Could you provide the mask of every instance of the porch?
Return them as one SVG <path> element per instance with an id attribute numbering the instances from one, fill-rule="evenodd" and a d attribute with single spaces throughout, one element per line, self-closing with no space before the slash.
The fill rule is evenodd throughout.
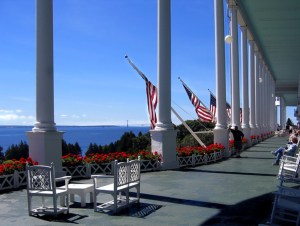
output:
<path id="1" fill-rule="evenodd" d="M 26 189 L 9 192 L 3 192 L 0 196 L 0 213 L 1 225 L 68 225 L 72 224 L 81 225 L 202 225 L 256 225 L 265 223 L 270 218 L 273 196 L 272 192 L 276 191 L 278 166 L 272 166 L 275 157 L 269 152 L 287 142 L 287 137 L 272 137 L 244 151 L 241 158 L 233 158 L 215 163 L 196 167 L 177 170 L 151 172 L 143 173 L 141 179 L 141 202 L 139 206 L 135 206 L 129 210 L 115 216 L 105 213 L 94 213 L 93 204 L 89 204 L 84 208 L 77 202 L 71 206 L 69 215 L 62 215 L 56 219 L 49 217 L 29 217 L 27 210 L 27 200 Z M 72 183 L 91 183 L 91 180 L 79 180 Z"/>

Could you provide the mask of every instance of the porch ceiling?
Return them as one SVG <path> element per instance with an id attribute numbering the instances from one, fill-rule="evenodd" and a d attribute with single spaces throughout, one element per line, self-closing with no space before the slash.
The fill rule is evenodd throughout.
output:
<path id="1" fill-rule="evenodd" d="M 300 0 L 235 0 L 255 41 L 267 64 L 276 82 L 275 95 L 284 98 L 287 106 L 296 106 L 298 102 L 298 83 L 300 72 Z"/>

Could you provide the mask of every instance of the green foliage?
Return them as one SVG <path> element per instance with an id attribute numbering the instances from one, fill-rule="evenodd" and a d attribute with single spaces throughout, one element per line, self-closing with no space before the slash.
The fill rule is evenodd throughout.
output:
<path id="1" fill-rule="evenodd" d="M 63 138 L 62 143 L 62 156 L 64 156 L 68 154 L 81 155 L 82 155 L 82 151 L 78 143 L 79 142 L 75 142 L 75 144 L 67 143 Z"/>
<path id="2" fill-rule="evenodd" d="M 3 148 L 4 147 L 0 146 L 0 163 L 1 163 L 5 160 L 5 156 L 3 152 Z"/>
<path id="3" fill-rule="evenodd" d="M 21 158 L 28 158 L 29 154 L 29 147 L 27 143 L 22 141 L 17 145 L 11 145 L 7 150 L 5 153 L 5 158 L 6 160 L 10 160 L 14 159 L 19 160 Z"/>
<path id="4" fill-rule="evenodd" d="M 98 146 L 96 143 L 90 143 L 90 144 L 87 150 L 85 155 L 87 156 L 89 155 L 98 154 L 96 153 L 100 154 L 104 153 L 104 151 L 101 145 Z"/>
<path id="5" fill-rule="evenodd" d="M 133 138 L 133 145 L 132 149 L 135 150 L 150 150 L 151 148 L 151 141 L 150 132 L 149 132 L 142 135 L 140 132 L 139 135 L 137 137 Z"/>
<path id="6" fill-rule="evenodd" d="M 136 138 L 135 134 L 131 131 L 129 132 L 125 132 L 120 139 L 115 143 L 116 151 L 119 152 L 125 151 L 131 153 L 133 152 L 133 139 Z"/>
<path id="7" fill-rule="evenodd" d="M 179 147 L 192 146 L 199 146 L 199 144 L 196 140 L 185 127 L 182 123 L 174 128 L 177 130 L 177 146 Z M 204 131 L 211 130 L 214 128 L 215 124 L 214 123 L 202 122 L 198 121 L 200 120 L 187 120 L 186 123 L 194 132 Z M 200 134 L 196 134 L 205 145 L 209 145 L 213 143 L 213 133 L 202 133 Z"/>

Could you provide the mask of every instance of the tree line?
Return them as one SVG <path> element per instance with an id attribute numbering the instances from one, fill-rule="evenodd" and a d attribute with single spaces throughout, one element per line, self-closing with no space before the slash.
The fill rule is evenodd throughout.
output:
<path id="1" fill-rule="evenodd" d="M 142 134 L 140 131 L 136 136 L 132 131 L 123 133 L 120 139 L 107 145 L 99 145 L 95 143 L 91 143 L 85 153 L 85 155 L 89 155 L 97 153 L 104 154 L 102 153 L 118 152 L 122 152 L 133 153 L 137 152 L 141 150 L 151 150 L 151 136 L 149 132 Z M 3 149 L 0 145 L 0 161 L 15 159 L 17 160 L 21 158 L 27 158 L 29 154 L 29 147 L 27 143 L 22 141 L 17 145 L 11 145 L 3 154 Z M 177 133 L 176 143 L 178 147 L 191 146 L 199 146 L 198 142 L 194 139 L 187 129 L 185 128 L 183 124 L 177 125 L 179 126 L 174 125 L 174 129 L 178 132 Z M 82 155 L 82 150 L 78 142 L 73 143 L 67 143 L 63 138 L 62 143 L 62 156 L 69 154 Z M 203 131 L 212 130 L 216 124 L 210 123 L 200 122 L 197 120 L 187 120 L 186 122 L 193 131 Z M 202 133 L 197 135 L 202 141 L 206 145 L 213 144 L 213 133 Z"/>

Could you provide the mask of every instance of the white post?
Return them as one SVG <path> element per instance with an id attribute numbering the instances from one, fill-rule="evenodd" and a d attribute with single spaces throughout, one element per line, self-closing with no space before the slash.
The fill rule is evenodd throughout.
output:
<path id="1" fill-rule="evenodd" d="M 52 0 L 36 0 L 36 122 L 34 127 L 31 132 L 27 132 L 29 143 L 29 154 L 34 160 L 39 162 L 39 164 L 50 165 L 52 161 L 55 165 L 56 171 L 61 172 L 62 168 L 61 160 L 62 132 L 57 132 L 54 120 L 54 94 L 53 63 L 53 4 Z"/>
<path id="2" fill-rule="evenodd" d="M 151 131 L 152 151 L 158 151 L 162 156 L 162 169 L 171 169 L 178 168 L 178 163 L 176 153 L 176 132 L 173 127 L 171 119 L 171 23 L 170 0 L 158 0 L 158 121 L 155 129 Z"/>
<path id="3" fill-rule="evenodd" d="M 261 111 L 260 115 L 261 123 L 261 134 L 264 134 L 265 132 L 265 100 L 265 94 L 266 96 L 265 89 L 265 65 L 263 61 L 261 63 L 261 71 L 260 75 L 261 81 L 260 85 L 261 99 Z"/>
<path id="4" fill-rule="evenodd" d="M 285 101 L 282 95 L 280 98 L 280 122 L 282 129 L 285 129 L 286 127 L 286 108 Z"/>
<path id="5" fill-rule="evenodd" d="M 262 82 L 263 82 L 262 78 L 263 68 L 262 56 L 260 54 L 259 57 L 259 83 L 258 81 L 259 85 L 259 96 L 260 94 L 259 101 L 259 111 L 258 122 L 260 129 L 260 134 L 258 135 L 262 135 L 262 134 L 264 130 L 262 114 L 263 114 L 262 108 L 263 104 L 263 100 L 261 96 L 262 94 L 263 96 Z"/>
<path id="6" fill-rule="evenodd" d="M 231 56 L 232 54 L 231 61 L 231 78 L 232 100 L 231 113 L 232 121 L 232 127 L 237 126 L 240 128 L 240 99 L 239 78 L 239 64 L 238 43 L 238 33 L 237 12 L 237 6 L 231 6 L 232 13 L 231 20 L 232 44 L 231 42 Z"/>
<path id="7" fill-rule="evenodd" d="M 214 129 L 214 142 L 223 144 L 225 147 L 225 157 L 229 157 L 228 142 L 228 135 L 226 117 L 227 113 L 226 112 L 226 87 L 225 64 L 225 57 L 224 34 L 224 15 L 223 0 L 214 0 L 214 7 L 215 29 L 215 43 L 216 75 L 216 103 L 217 111 L 216 113 L 217 121 L 216 125 Z"/>
<path id="8" fill-rule="evenodd" d="M 254 55 L 254 44 L 253 40 L 250 40 L 249 43 L 249 57 L 250 71 L 249 69 L 250 77 L 250 112 L 250 121 L 251 135 L 256 135 L 255 115 L 255 107 L 256 109 L 255 100 L 255 80 Z"/>
<path id="9" fill-rule="evenodd" d="M 255 118 L 256 132 L 256 136 L 259 135 L 260 135 L 260 117 L 259 119 L 260 113 L 260 91 L 259 74 L 259 66 L 260 68 L 259 61 L 259 56 L 257 51 L 255 51 Z"/>
<path id="10" fill-rule="evenodd" d="M 271 112 L 273 116 L 272 119 L 273 119 L 272 122 L 271 127 L 272 131 L 278 130 L 277 129 L 277 107 L 275 103 L 276 99 L 275 92 L 275 82 L 272 76 L 271 78 L 271 87 L 272 97 L 270 105 Z"/>
<path id="11" fill-rule="evenodd" d="M 248 61 L 247 40 L 247 29 L 244 25 L 241 28 L 241 38 L 242 36 L 241 45 L 242 65 L 242 73 L 243 77 L 242 82 L 243 99 L 242 106 L 242 124 L 241 126 L 246 139 L 247 139 L 247 145 L 249 146 L 251 143 L 251 139 L 250 137 L 251 133 L 249 123 L 249 90 L 248 85 L 249 87 L 248 80 Z"/>

